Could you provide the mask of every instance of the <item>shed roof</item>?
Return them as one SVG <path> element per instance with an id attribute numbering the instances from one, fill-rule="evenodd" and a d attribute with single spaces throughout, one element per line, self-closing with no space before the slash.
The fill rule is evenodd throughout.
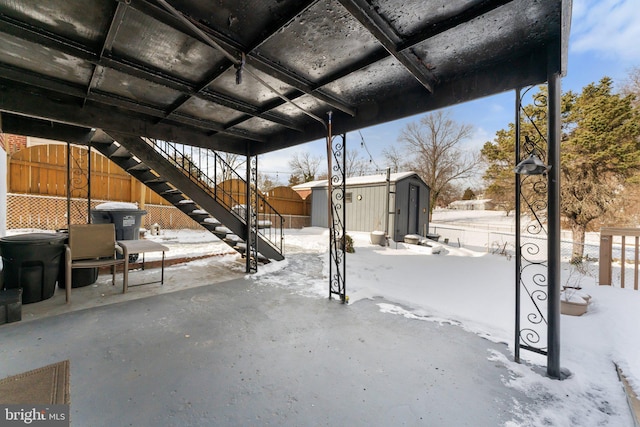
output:
<path id="1" fill-rule="evenodd" d="M 364 176 L 348 177 L 345 181 L 345 186 L 371 185 L 372 184 L 381 184 L 386 182 L 386 173 L 379 174 Z M 295 191 L 317 188 L 327 188 L 327 180 L 317 180 L 296 185 L 292 187 Z M 394 173 L 390 174 L 390 182 L 395 183 L 406 178 L 414 176 L 422 181 L 419 177 L 416 172 L 411 171 L 407 172 Z"/>
<path id="2" fill-rule="evenodd" d="M 403 0 L 216 0 L 63 0 L 29 1 L 0 0 L 0 107 L 4 132 L 81 142 L 92 128 L 166 140 L 242 154 L 260 154 L 325 137 L 329 110 L 333 112 L 333 134 L 347 132 L 516 88 L 546 82 L 549 73 L 565 74 L 572 0 L 455 0 L 445 1 Z"/>

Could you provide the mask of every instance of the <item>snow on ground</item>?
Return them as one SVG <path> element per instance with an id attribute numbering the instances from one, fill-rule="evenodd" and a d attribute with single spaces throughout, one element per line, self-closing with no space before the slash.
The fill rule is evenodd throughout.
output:
<path id="1" fill-rule="evenodd" d="M 355 254 L 346 254 L 347 272 L 346 287 L 352 305 L 363 299 L 375 299 L 381 311 L 394 315 L 401 315 L 418 320 L 453 323 L 493 341 L 506 343 L 510 351 L 514 351 L 514 302 L 515 262 L 513 258 L 487 253 L 486 249 L 476 251 L 451 245 L 438 244 L 433 248 L 392 242 L 389 247 L 371 245 L 368 233 L 348 233 L 354 238 Z M 535 403 L 531 405 L 514 401 L 514 407 L 527 422 L 508 423 L 507 427 L 522 425 L 539 426 L 627 426 L 633 423 L 622 387 L 617 377 L 614 364 L 618 364 L 636 389 L 640 391 L 640 336 L 636 330 L 640 322 L 640 292 L 609 287 L 598 287 L 594 276 L 581 277 L 580 284 L 592 298 L 588 312 L 581 317 L 561 316 L 561 366 L 572 373 L 564 382 L 545 377 L 545 358 L 522 349 L 521 355 L 525 363 L 519 364 L 499 353 L 491 353 L 486 356 L 493 362 L 505 365 L 512 374 L 504 379 L 505 386 L 524 391 Z M 328 230 L 312 228 L 285 231 L 286 260 L 260 266 L 257 274 L 245 276 L 260 286 L 275 286 L 306 297 L 327 298 L 329 270 L 328 253 Z M 160 235 L 146 237 L 170 246 L 169 258 L 231 252 L 229 248 L 210 233 L 190 230 L 161 230 Z M 434 221 L 447 222 L 450 215 L 454 223 L 477 223 L 492 224 L 513 220 L 498 212 L 472 211 L 436 211 Z M 241 266 L 236 255 L 194 261 L 199 267 L 191 269 L 184 265 L 167 268 L 169 272 L 178 269 L 182 281 L 191 281 L 190 271 L 201 271 L 209 264 L 219 275 L 221 263 L 228 264 L 229 271 L 236 275 Z M 575 280 L 575 274 L 568 275 L 568 266 L 563 266 L 563 280 Z M 193 280 L 207 280 L 201 275 L 196 277 L 194 272 Z"/>
<path id="2" fill-rule="evenodd" d="M 351 304 L 365 298 L 384 298 L 379 305 L 381 311 L 416 319 L 457 324 L 490 340 L 507 343 L 512 353 L 514 337 L 515 262 L 513 258 L 444 245 L 440 254 L 433 254 L 432 248 L 400 243 L 385 247 L 370 244 L 368 233 L 352 233 L 356 253 L 346 255 L 347 269 L 347 292 Z M 618 426 L 633 425 L 626 399 L 616 373 L 614 363 L 619 365 L 635 387 L 640 391 L 640 338 L 635 330 L 640 322 L 640 292 L 597 286 L 593 277 L 583 277 L 580 283 L 584 291 L 593 297 L 587 313 L 581 317 L 561 316 L 561 367 L 570 371 L 571 376 L 562 382 L 545 377 L 546 361 L 541 355 L 522 350 L 521 355 L 525 363 L 519 364 L 501 354 L 490 354 L 488 359 L 507 366 L 512 376 L 504 379 L 506 386 L 522 390 L 535 401 L 536 405 L 519 407 L 532 426 L 590 426 L 601 425 Z M 285 288 L 302 295 L 327 298 L 328 294 L 328 231 L 320 228 L 308 228 L 301 230 L 286 230 L 286 261 L 261 267 L 258 274 L 250 277 L 260 284 Z M 459 221 L 473 222 L 474 215 L 489 217 L 492 224 L 501 213 L 468 211 L 464 213 L 454 212 Z M 446 220 L 446 213 L 442 211 L 440 220 Z M 563 278 L 568 276 L 566 265 Z M 523 424 L 514 422 L 510 427 Z"/>

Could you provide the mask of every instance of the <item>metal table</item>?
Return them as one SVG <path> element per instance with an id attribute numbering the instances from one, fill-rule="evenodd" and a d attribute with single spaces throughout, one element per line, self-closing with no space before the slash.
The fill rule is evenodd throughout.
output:
<path id="1" fill-rule="evenodd" d="M 169 248 L 159 243 L 148 240 L 118 240 L 117 243 L 123 248 L 123 255 L 126 259 L 131 254 L 136 254 L 134 253 L 142 254 L 142 270 L 145 270 L 145 253 L 150 252 L 162 252 L 161 271 L 161 279 L 156 281 L 147 282 L 138 284 L 132 286 L 136 286 L 157 283 L 163 285 L 164 279 L 164 270 L 165 252 L 169 250 Z M 125 283 L 123 294 L 127 291 L 129 285 Z"/>

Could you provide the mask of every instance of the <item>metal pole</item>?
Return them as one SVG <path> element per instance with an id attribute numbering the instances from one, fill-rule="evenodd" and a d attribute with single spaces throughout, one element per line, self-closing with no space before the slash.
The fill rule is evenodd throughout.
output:
<path id="1" fill-rule="evenodd" d="M 250 257 L 251 235 L 250 204 L 250 190 L 251 192 L 250 183 L 251 179 L 250 162 L 250 156 L 249 147 L 247 143 L 246 158 L 246 189 L 245 208 L 246 228 L 245 249 L 246 273 L 250 273 L 251 271 Z"/>
<path id="2" fill-rule="evenodd" d="M 520 363 L 520 311 L 521 265 L 521 202 L 520 198 L 521 186 L 521 179 L 520 174 L 515 174 L 515 330 L 514 353 L 514 358 L 516 362 Z M 520 115 L 521 91 L 518 87 L 515 92 L 515 164 L 517 165 L 520 161 Z"/>
<path id="3" fill-rule="evenodd" d="M 329 299 L 332 298 L 331 282 L 333 274 L 333 263 L 332 259 L 334 252 L 335 237 L 334 234 L 334 225 L 332 219 L 332 156 L 332 111 L 328 112 L 326 153 L 327 155 L 327 202 L 328 206 L 327 213 L 328 215 L 327 220 L 327 224 L 329 231 L 329 246 L 330 252 L 329 269 L 330 267 L 329 276 Z"/>
<path id="4" fill-rule="evenodd" d="M 386 191 L 385 214 L 385 230 L 384 228 L 386 245 L 388 246 L 389 242 L 389 224 L 390 194 L 390 166 L 386 170 Z"/>
<path id="5" fill-rule="evenodd" d="M 67 157 L 66 161 L 67 165 L 67 229 L 69 229 L 71 222 L 71 165 L 70 160 L 71 162 L 71 155 L 70 153 L 71 149 L 71 145 L 69 141 L 67 141 Z"/>
<path id="6" fill-rule="evenodd" d="M 87 222 L 89 225 L 92 221 L 91 220 L 91 171 L 92 167 L 91 156 L 91 140 L 88 143 L 88 152 L 87 175 Z"/>
<path id="7" fill-rule="evenodd" d="M 548 164 L 552 166 L 548 172 L 548 340 L 547 373 L 551 378 L 561 379 L 560 362 L 560 285 L 561 279 L 560 256 L 560 156 L 561 120 L 560 110 L 561 106 L 561 83 L 559 71 L 551 71 L 548 76 L 548 91 L 549 95 L 548 110 Z"/>

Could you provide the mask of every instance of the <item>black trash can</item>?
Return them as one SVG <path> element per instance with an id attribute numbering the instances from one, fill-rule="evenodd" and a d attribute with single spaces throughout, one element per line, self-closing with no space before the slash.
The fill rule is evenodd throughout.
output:
<path id="1" fill-rule="evenodd" d="M 108 209 L 95 209 L 91 210 L 92 223 L 98 224 L 113 223 L 115 227 L 116 240 L 138 240 L 139 238 L 142 216 L 147 213 L 145 210 L 133 209 Z M 138 254 L 130 254 L 129 259 L 130 262 L 134 262 L 138 259 Z M 118 254 L 119 258 L 122 255 Z"/>
<path id="2" fill-rule="evenodd" d="M 2 256 L 4 288 L 9 289 L 23 288 L 22 303 L 27 304 L 41 301 L 52 297 L 55 291 L 55 285 L 58 278 L 61 261 L 63 257 L 65 236 L 57 233 L 32 233 L 4 237 L 0 238 L 0 252 Z"/>

